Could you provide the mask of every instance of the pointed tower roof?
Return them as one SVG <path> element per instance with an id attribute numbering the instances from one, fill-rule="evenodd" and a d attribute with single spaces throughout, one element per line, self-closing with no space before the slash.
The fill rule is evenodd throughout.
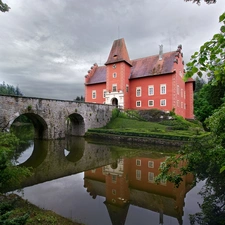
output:
<path id="1" fill-rule="evenodd" d="M 124 38 L 120 38 L 122 39 L 115 40 L 113 43 L 108 59 L 105 65 L 111 64 L 124 61 L 125 62 L 131 66 L 132 66 L 132 64 L 129 57 L 126 46 Z"/>
<path id="2" fill-rule="evenodd" d="M 125 204 L 123 207 L 115 205 L 105 202 L 103 203 L 106 205 L 112 224 L 113 225 L 124 225 L 126 223 L 126 219 L 128 212 L 129 208 L 129 204 Z"/>

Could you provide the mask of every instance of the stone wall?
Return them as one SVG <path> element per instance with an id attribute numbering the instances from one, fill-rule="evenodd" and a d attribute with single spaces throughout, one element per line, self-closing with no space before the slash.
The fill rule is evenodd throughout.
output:
<path id="1" fill-rule="evenodd" d="M 112 114 L 112 110 L 116 107 L 115 106 L 109 105 L 89 103 L 77 103 L 79 102 L 60 100 L 25 97 L 0 95 L 0 130 L 8 130 L 13 122 L 17 118 L 21 115 L 26 115 L 32 122 L 34 126 L 35 130 L 35 138 L 42 139 L 54 139 L 65 138 L 66 135 L 84 136 L 85 132 L 90 128 L 98 128 L 103 126 L 107 124 L 111 118 Z"/>

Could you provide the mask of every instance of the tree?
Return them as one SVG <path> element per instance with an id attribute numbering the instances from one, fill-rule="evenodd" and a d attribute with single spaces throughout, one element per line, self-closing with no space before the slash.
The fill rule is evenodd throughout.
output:
<path id="1" fill-rule="evenodd" d="M 12 95 L 23 96 L 23 95 L 18 86 L 16 87 L 15 87 L 12 85 L 8 85 L 8 84 L 6 85 L 4 81 L 3 84 L 0 84 L 0 94 Z"/>
<path id="2" fill-rule="evenodd" d="M 224 83 L 225 83 L 225 13 L 223 13 L 219 18 L 219 22 L 223 23 L 220 29 L 220 33 L 215 34 L 211 40 L 206 42 L 201 46 L 199 51 L 194 53 L 191 57 L 191 61 L 187 64 L 187 71 L 185 77 L 187 78 L 191 77 L 195 74 L 197 74 L 200 78 L 205 72 L 212 80 L 212 85 L 217 84 L 218 81 Z"/>
<path id="3" fill-rule="evenodd" d="M 76 102 L 84 102 L 85 100 L 85 98 L 81 95 L 82 96 L 77 96 L 76 99 L 73 100 Z"/>
<path id="4" fill-rule="evenodd" d="M 0 0 L 0 10 L 1 12 L 5 12 L 9 11 L 10 7 L 6 4 L 4 3 Z"/>
<path id="5" fill-rule="evenodd" d="M 199 6 L 201 2 L 201 0 L 185 0 L 183 1 L 190 2 L 188 1 L 195 3 L 197 3 Z M 204 0 L 204 2 L 208 4 L 212 4 L 216 3 L 216 0 Z"/>
<path id="6" fill-rule="evenodd" d="M 203 78 L 199 78 L 198 75 L 195 79 L 195 88 L 194 92 L 195 94 L 199 92 L 203 87 L 206 83 L 204 79 Z"/>
<path id="7" fill-rule="evenodd" d="M 201 89 L 195 90 L 194 97 L 194 113 L 197 119 L 201 121 L 202 123 L 206 120 L 205 119 L 212 115 L 214 110 L 220 107 L 224 101 L 225 88 L 225 84 L 224 84 L 220 82 L 219 81 L 217 85 L 212 85 L 210 80 L 209 84 L 204 84 Z M 197 86 L 201 84 L 198 84 L 198 79 L 196 79 L 196 85 L 198 89 L 199 87 Z"/>

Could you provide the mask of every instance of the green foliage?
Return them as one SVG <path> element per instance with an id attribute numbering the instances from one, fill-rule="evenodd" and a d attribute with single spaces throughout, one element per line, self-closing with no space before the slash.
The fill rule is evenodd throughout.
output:
<path id="1" fill-rule="evenodd" d="M 27 108 L 28 111 L 31 111 L 32 109 L 32 105 L 28 105 Z"/>
<path id="2" fill-rule="evenodd" d="M 82 96 L 77 96 L 76 99 L 73 100 L 76 102 L 85 102 L 85 98 L 81 95 Z"/>
<path id="3" fill-rule="evenodd" d="M 146 121 L 153 121 L 155 122 L 160 121 L 165 117 L 167 116 L 165 112 L 161 110 L 155 109 L 151 109 L 149 110 L 139 110 L 138 113 L 139 117 Z"/>
<path id="4" fill-rule="evenodd" d="M 119 116 L 120 112 L 121 111 L 117 108 L 115 108 L 114 110 L 113 108 L 111 120 L 113 120 Z"/>
<path id="5" fill-rule="evenodd" d="M 206 83 L 203 78 L 199 78 L 198 75 L 195 79 L 195 88 L 194 92 L 196 93 L 200 91 Z"/>
<path id="6" fill-rule="evenodd" d="M 200 5 L 201 2 L 201 0 L 183 0 L 187 2 L 192 2 L 192 3 L 196 3 L 197 4 Z M 216 0 L 204 0 L 205 3 L 207 3 L 207 4 L 213 4 L 216 3 Z M 203 0 L 202 0 L 203 1 Z"/>
<path id="7" fill-rule="evenodd" d="M 20 183 L 25 177 L 30 175 L 30 173 L 29 169 L 25 168 L 17 167 L 13 166 L 11 162 L 12 155 L 16 145 L 18 144 L 18 140 L 13 134 L 9 133 L 4 133 L 0 132 L 0 193 L 5 191 L 7 187 L 8 188 L 9 188 L 13 185 L 19 185 Z"/>
<path id="8" fill-rule="evenodd" d="M 219 22 L 223 23 L 222 24 L 220 31 L 220 33 L 215 34 L 211 40 L 206 42 L 200 47 L 199 52 L 195 52 L 191 57 L 191 61 L 187 64 L 187 72 L 185 76 L 187 78 L 191 77 L 195 74 L 196 74 L 200 77 L 202 77 L 203 73 L 206 73 L 208 76 L 213 78 L 212 83 L 213 84 L 217 84 L 218 81 L 222 82 L 223 84 L 225 81 L 225 30 L 224 26 L 225 22 L 225 13 L 223 13 L 219 18 Z"/>
<path id="9" fill-rule="evenodd" d="M 14 200 L 9 199 L 9 200 L 1 202 L 0 205 L 0 224 L 5 225 L 22 225 L 26 224 L 27 218 L 28 220 L 29 214 L 27 213 L 23 214 L 25 215 L 18 216 L 11 218 L 14 210 L 16 206 L 16 201 Z"/>
<path id="10" fill-rule="evenodd" d="M 10 95 L 14 95 L 21 96 L 23 95 L 18 86 L 16 87 L 12 86 L 14 85 L 8 85 L 8 84 L 6 85 L 3 81 L 3 84 L 0 84 L 0 94 Z"/>
<path id="11" fill-rule="evenodd" d="M 1 12 L 5 12 L 9 11 L 10 7 L 5 3 L 4 3 L 0 0 L 0 10 Z"/>

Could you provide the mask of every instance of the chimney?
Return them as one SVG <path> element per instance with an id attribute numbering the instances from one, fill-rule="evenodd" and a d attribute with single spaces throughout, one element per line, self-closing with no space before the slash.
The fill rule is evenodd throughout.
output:
<path id="1" fill-rule="evenodd" d="M 162 60 L 163 54 L 163 45 L 159 45 L 159 60 Z"/>

